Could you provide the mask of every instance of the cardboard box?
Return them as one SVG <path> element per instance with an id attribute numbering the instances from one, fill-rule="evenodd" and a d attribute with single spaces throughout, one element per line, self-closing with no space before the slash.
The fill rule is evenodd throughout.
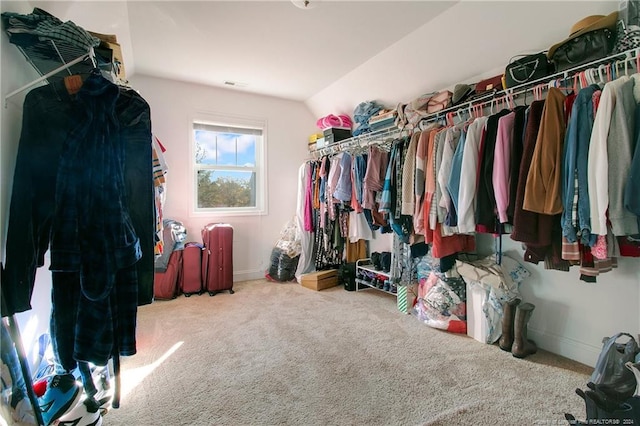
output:
<path id="1" fill-rule="evenodd" d="M 95 50 L 111 50 L 111 61 L 114 65 L 114 74 L 123 81 L 126 80 L 125 66 L 124 63 L 121 47 L 117 40 L 116 35 L 108 34 L 103 34 L 89 31 L 89 34 L 101 40 L 100 46 Z"/>
<path id="2" fill-rule="evenodd" d="M 338 285 L 338 277 L 336 269 L 320 271 L 308 274 L 302 275 L 301 280 L 301 285 L 307 288 L 318 291 L 328 288 L 333 287 Z"/>

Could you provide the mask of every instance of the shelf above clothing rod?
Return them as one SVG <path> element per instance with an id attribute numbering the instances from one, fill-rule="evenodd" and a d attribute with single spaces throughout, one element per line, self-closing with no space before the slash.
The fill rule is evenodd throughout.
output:
<path id="1" fill-rule="evenodd" d="M 612 55 L 546 76 L 539 79 L 516 86 L 502 90 L 491 92 L 481 97 L 453 106 L 444 109 L 426 116 L 423 120 L 430 121 L 443 119 L 447 113 L 462 111 L 487 104 L 496 100 L 504 96 L 516 96 L 527 92 L 541 85 L 546 85 L 560 79 L 567 80 L 582 71 L 602 65 L 608 65 L 632 61 L 637 61 L 640 56 L 640 49 L 636 48 Z"/>
<path id="2" fill-rule="evenodd" d="M 388 139 L 392 139 L 400 136 L 402 132 L 396 125 L 371 132 L 351 137 L 322 148 L 319 148 L 311 152 L 313 156 L 318 158 L 327 155 L 333 154 L 339 152 L 358 146 L 363 146 L 362 143 L 368 144 L 374 141 L 378 141 Z"/>
<path id="3" fill-rule="evenodd" d="M 46 80 L 52 76 L 55 75 L 64 70 L 91 57 L 91 53 L 87 53 L 77 58 L 76 59 L 64 64 L 57 68 L 43 75 L 37 79 L 13 91 L 5 96 L 5 108 L 7 107 L 7 103 L 8 99 L 17 94 L 37 84 Z"/>
<path id="4" fill-rule="evenodd" d="M 633 61 L 640 62 L 640 48 L 635 48 L 574 67 L 527 83 L 503 90 L 491 92 L 466 102 L 453 106 L 425 116 L 419 121 L 426 123 L 433 121 L 440 121 L 446 119 L 447 115 L 471 110 L 472 108 L 483 107 L 504 98 L 512 98 L 526 93 L 542 85 L 547 85 L 562 80 L 573 79 L 579 72 L 602 65 L 609 66 Z M 329 146 L 310 151 L 314 158 L 318 158 L 358 146 L 363 146 L 363 143 L 369 144 L 387 138 L 398 138 L 409 129 L 401 129 L 393 125 L 387 128 L 346 139 Z M 640 72 L 640 66 L 637 62 L 635 72 Z"/>

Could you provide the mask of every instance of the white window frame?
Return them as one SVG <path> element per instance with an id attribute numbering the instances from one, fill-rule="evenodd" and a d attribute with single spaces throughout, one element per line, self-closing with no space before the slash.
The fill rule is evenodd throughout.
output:
<path id="1" fill-rule="evenodd" d="M 189 120 L 190 162 L 190 170 L 192 183 L 190 216 L 194 217 L 215 216 L 251 216 L 268 214 L 267 203 L 267 160 L 266 155 L 267 133 L 267 120 L 259 118 L 216 113 L 198 112 L 191 116 Z M 262 130 L 261 142 L 257 143 L 255 148 L 256 162 L 255 170 L 256 174 L 256 207 L 230 207 L 202 208 L 198 207 L 198 171 L 202 169 L 197 165 L 195 156 L 196 146 L 194 127 L 195 123 L 227 127 L 236 127 Z"/>

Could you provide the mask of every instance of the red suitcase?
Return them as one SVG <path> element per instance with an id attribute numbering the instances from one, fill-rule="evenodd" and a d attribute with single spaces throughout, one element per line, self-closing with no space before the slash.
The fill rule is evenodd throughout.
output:
<path id="1" fill-rule="evenodd" d="M 204 246 L 202 244 L 194 242 L 189 242 L 184 245 L 182 260 L 182 268 L 180 276 L 180 287 L 185 297 L 189 297 L 193 294 L 201 294 L 203 281 L 202 278 L 202 255 Z"/>
<path id="2" fill-rule="evenodd" d="M 235 293 L 232 289 L 233 283 L 233 257 L 232 252 L 233 232 L 233 228 L 230 224 L 212 223 L 205 226 L 202 231 L 202 237 L 204 245 L 203 260 L 203 278 L 204 276 L 203 290 L 208 292 L 211 297 L 217 293 L 228 290 L 231 294 Z"/>
<path id="3" fill-rule="evenodd" d="M 179 293 L 179 288 L 180 274 L 182 267 L 183 250 L 174 250 L 171 254 L 167 264 L 167 268 L 165 272 L 154 272 L 154 299 L 175 299 Z"/>

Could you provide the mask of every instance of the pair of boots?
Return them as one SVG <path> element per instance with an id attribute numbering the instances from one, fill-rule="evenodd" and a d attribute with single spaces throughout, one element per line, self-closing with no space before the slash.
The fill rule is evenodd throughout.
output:
<path id="1" fill-rule="evenodd" d="M 511 301 L 503 302 L 502 335 L 499 341 L 499 345 L 502 350 L 509 351 L 517 358 L 523 358 L 537 352 L 537 345 L 531 340 L 527 339 L 527 325 L 535 307 L 533 304 L 529 303 L 520 304 L 521 299 L 515 299 Z"/>

